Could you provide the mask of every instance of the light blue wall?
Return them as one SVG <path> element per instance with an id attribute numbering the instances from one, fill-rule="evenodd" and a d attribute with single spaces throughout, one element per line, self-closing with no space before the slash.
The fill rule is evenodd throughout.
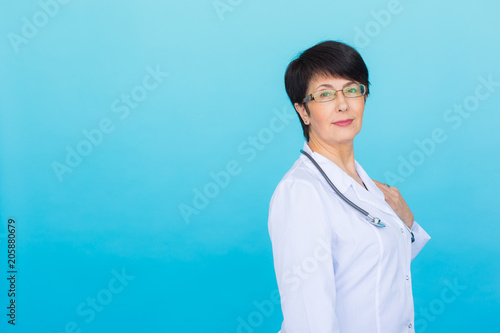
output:
<path id="1" fill-rule="evenodd" d="M 479 2 L 387 0 L 347 2 L 319 1 L 206 0 L 202 1 L 31 1 L 3 2 L 0 6 L 0 199 L 1 325 L 4 332 L 277 332 L 283 316 L 274 296 L 276 287 L 267 222 L 269 200 L 277 183 L 299 155 L 303 142 L 300 126 L 284 91 L 283 76 L 287 64 L 302 50 L 324 39 L 340 40 L 357 47 L 367 63 L 372 84 L 362 131 L 355 141 L 355 156 L 372 178 L 397 186 L 432 239 L 412 264 L 417 332 L 489 332 L 497 330 L 500 305 L 500 251 L 498 219 L 500 90 L 498 1 Z M 16 327 L 7 324 L 7 218 L 16 220 Z M 201 198 L 197 191 L 206 191 L 211 198 Z"/>

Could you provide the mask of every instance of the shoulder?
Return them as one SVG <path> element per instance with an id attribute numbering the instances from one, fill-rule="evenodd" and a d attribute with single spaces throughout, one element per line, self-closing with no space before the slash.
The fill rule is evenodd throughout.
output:
<path id="1" fill-rule="evenodd" d="M 331 200 L 330 190 L 327 186 L 322 177 L 314 168 L 307 164 L 309 161 L 299 157 L 279 182 L 273 193 L 270 203 L 270 210 L 277 209 L 287 209 L 291 211 L 302 210 L 315 210 L 319 209 L 323 210 Z"/>
<path id="2" fill-rule="evenodd" d="M 329 233 L 329 216 L 326 211 L 328 195 L 309 166 L 305 165 L 304 161 L 299 158 L 284 176 L 277 186 L 272 196 L 269 208 L 269 231 L 272 239 L 276 240 L 281 239 L 286 235 L 302 238 L 309 234 L 313 235 Z"/>
<path id="3" fill-rule="evenodd" d="M 303 192 L 317 191 L 318 182 L 314 174 L 310 168 L 306 166 L 304 161 L 299 158 L 294 163 L 280 181 L 275 190 L 272 197 L 271 202 L 279 196 L 286 193 L 291 194 L 296 194 L 300 196 L 302 194 L 306 194 Z"/>
<path id="4" fill-rule="evenodd" d="M 281 187 L 288 186 L 295 183 L 304 185 L 305 186 L 317 187 L 319 183 L 315 170 L 313 170 L 307 165 L 305 160 L 299 157 L 294 163 L 281 180 L 277 188 Z"/>

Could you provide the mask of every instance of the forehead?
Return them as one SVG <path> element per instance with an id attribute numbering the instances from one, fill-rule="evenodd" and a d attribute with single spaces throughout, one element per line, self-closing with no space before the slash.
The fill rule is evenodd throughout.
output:
<path id="1" fill-rule="evenodd" d="M 319 89 L 324 89 L 333 88 L 337 90 L 343 88 L 347 85 L 356 81 L 348 78 L 344 78 L 334 77 L 326 75 L 314 75 L 311 79 L 309 83 L 308 90 L 310 92 L 315 91 Z"/>

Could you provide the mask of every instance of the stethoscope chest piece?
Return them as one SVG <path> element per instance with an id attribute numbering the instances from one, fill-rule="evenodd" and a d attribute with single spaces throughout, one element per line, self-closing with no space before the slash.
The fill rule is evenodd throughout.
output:
<path id="1" fill-rule="evenodd" d="M 369 215 L 367 217 L 370 224 L 371 224 L 378 227 L 385 227 L 387 226 L 383 223 L 382 223 L 380 219 L 376 217 L 371 217 L 373 216 Z"/>

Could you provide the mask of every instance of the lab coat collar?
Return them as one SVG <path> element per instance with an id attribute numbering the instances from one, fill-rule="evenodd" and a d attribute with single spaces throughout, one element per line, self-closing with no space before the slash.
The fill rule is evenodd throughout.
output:
<path id="1" fill-rule="evenodd" d="M 311 150 L 307 141 L 304 143 L 303 150 L 313 157 L 341 193 L 345 195 L 349 188 L 352 188 L 359 200 L 370 204 L 392 215 L 395 214 L 391 207 L 387 204 L 383 193 L 375 184 L 356 160 L 354 161 L 356 170 L 358 174 L 368 189 L 368 191 L 361 185 L 357 182 L 336 164 L 324 156 Z M 300 159 L 309 167 L 317 171 L 316 166 L 311 162 L 307 156 L 301 154 Z M 318 173 L 319 177 L 323 178 L 319 172 Z"/>

